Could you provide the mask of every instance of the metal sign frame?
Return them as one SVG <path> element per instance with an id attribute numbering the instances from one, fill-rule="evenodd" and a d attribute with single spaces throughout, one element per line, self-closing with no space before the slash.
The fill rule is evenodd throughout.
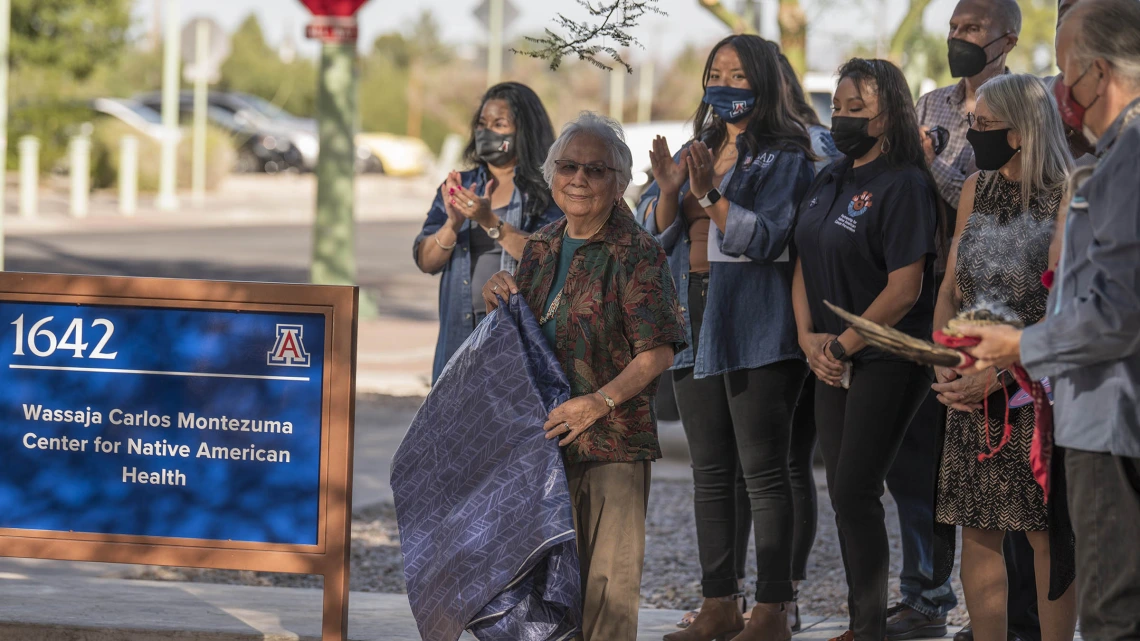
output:
<path id="1" fill-rule="evenodd" d="M 347 637 L 356 356 L 359 291 L 357 287 L 272 284 L 162 279 L 11 273 L 0 273 L 0 301 L 226 311 L 245 311 L 324 314 L 326 330 L 322 409 L 318 534 L 317 545 L 271 544 L 248 542 L 0 528 L 0 557 L 11 557 L 313 574 L 324 576 L 322 637 L 324 641 L 344 641 Z"/>

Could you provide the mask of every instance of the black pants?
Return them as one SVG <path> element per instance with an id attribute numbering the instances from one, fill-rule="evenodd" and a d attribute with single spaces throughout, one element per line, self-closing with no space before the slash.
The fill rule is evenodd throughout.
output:
<path id="1" fill-rule="evenodd" d="M 885 637 L 889 564 L 889 545 L 882 502 L 885 479 L 910 423 L 934 379 L 930 368 L 906 362 L 890 361 L 855 363 L 850 390 L 835 388 L 818 381 L 816 388 L 816 425 L 826 466 L 829 493 L 835 513 L 849 593 L 848 600 L 851 622 L 856 641 L 882 641 Z"/>
<path id="2" fill-rule="evenodd" d="M 694 476 L 694 492 L 699 556 L 702 569 L 702 594 L 709 599 L 737 594 L 743 561 L 740 556 L 737 492 L 737 475 L 744 478 L 750 507 L 747 517 L 755 532 L 758 572 L 756 600 L 765 604 L 791 600 L 792 544 L 794 528 L 788 462 L 792 417 L 808 368 L 802 361 L 783 361 L 766 366 L 696 380 L 692 368 L 674 371 L 674 386 L 678 407 L 688 441 Z M 695 344 L 699 342 L 707 291 L 707 278 L 690 278 L 689 308 Z"/>
<path id="3" fill-rule="evenodd" d="M 1077 582 L 1081 636 L 1088 641 L 1132 641 L 1140 637 L 1140 533 L 1140 458 L 1121 457 L 1066 448 L 1065 458 L 1069 508 L 1076 540 Z"/>
<path id="4" fill-rule="evenodd" d="M 818 518 L 818 496 L 814 474 L 814 460 L 817 440 L 816 435 L 814 402 L 815 376 L 809 372 L 806 379 L 794 412 L 789 455 L 789 474 L 791 485 L 794 521 L 792 547 L 792 581 L 802 581 L 806 579 L 806 568 L 817 532 Z M 747 548 L 752 530 L 751 503 L 742 471 L 738 467 L 737 486 L 737 519 L 736 548 L 737 575 L 742 581 L 746 575 Z"/>
<path id="5" fill-rule="evenodd" d="M 1035 578 L 1034 551 L 1024 532 L 1007 532 L 1003 544 L 1003 550 L 1007 574 L 1007 627 L 1024 639 L 1031 641 L 1040 641 L 1041 635 Z"/>

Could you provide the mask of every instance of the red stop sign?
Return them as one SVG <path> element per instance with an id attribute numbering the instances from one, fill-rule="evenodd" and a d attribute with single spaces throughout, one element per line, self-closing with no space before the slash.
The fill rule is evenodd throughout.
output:
<path id="1" fill-rule="evenodd" d="M 314 16 L 343 17 L 352 17 L 360 7 L 369 0 L 300 0 Z"/>

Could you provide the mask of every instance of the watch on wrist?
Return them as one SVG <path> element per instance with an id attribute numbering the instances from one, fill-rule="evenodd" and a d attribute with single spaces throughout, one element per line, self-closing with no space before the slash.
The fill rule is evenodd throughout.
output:
<path id="1" fill-rule="evenodd" d="M 605 401 L 611 413 L 616 407 L 614 400 L 610 396 L 600 389 L 595 392 Z"/>
<path id="2" fill-rule="evenodd" d="M 721 198 L 722 196 L 718 189 L 714 187 L 703 197 L 699 198 L 698 201 L 701 206 L 706 208 L 711 207 L 717 203 Z"/>
<path id="3" fill-rule="evenodd" d="M 494 240 L 498 240 L 501 236 L 501 229 L 504 223 L 503 219 L 499 219 L 497 224 L 493 227 L 484 229 L 489 237 Z"/>
<path id="4" fill-rule="evenodd" d="M 827 346 L 833 358 L 840 361 L 845 361 L 847 356 L 846 350 L 842 344 L 836 339 L 832 339 Z"/>

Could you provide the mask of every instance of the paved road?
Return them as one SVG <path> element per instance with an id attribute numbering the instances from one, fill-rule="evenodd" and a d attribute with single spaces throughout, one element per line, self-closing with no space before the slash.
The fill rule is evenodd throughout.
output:
<path id="1" fill-rule="evenodd" d="M 234 226 L 203 228 L 145 228 L 134 231 L 90 231 L 79 233 L 31 234 L 9 235 L 5 246 L 7 269 L 12 271 L 282 282 L 308 282 L 311 251 L 311 227 L 304 225 Z M 436 320 L 436 281 L 422 273 L 412 264 L 410 246 L 421 225 L 409 222 L 371 222 L 358 224 L 356 237 L 359 283 L 378 299 L 381 313 L 409 320 Z"/>

